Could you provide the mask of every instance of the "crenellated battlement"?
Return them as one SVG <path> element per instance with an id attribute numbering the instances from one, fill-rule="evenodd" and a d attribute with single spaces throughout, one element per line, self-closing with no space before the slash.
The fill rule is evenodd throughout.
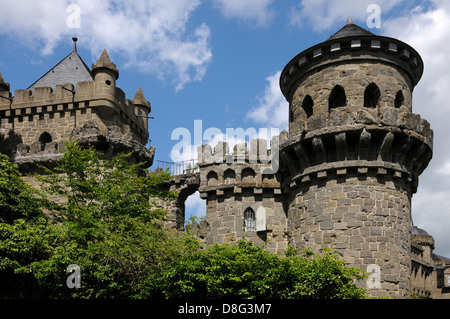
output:
<path id="1" fill-rule="evenodd" d="M 251 190 L 255 194 L 262 194 L 264 190 L 272 192 L 272 194 L 281 194 L 279 176 L 277 175 L 278 169 L 278 152 L 279 138 L 276 136 L 271 139 L 271 149 L 267 149 L 267 141 L 264 139 L 252 139 L 249 146 L 245 143 L 239 143 L 234 146 L 233 153 L 229 153 L 229 146 L 227 142 L 219 142 L 214 149 L 209 145 L 203 145 L 198 148 L 198 165 L 200 169 L 200 191 L 203 197 L 207 196 L 207 193 L 213 192 L 219 196 L 224 195 L 226 191 L 230 191 L 235 194 L 241 194 L 243 189 Z"/>
<path id="2" fill-rule="evenodd" d="M 235 243 L 244 238 L 273 252 L 285 251 L 290 244 L 299 251 L 306 246 L 318 252 L 327 246 L 339 254 L 348 266 L 353 266 L 374 275 L 373 280 L 356 282 L 372 296 L 409 297 L 412 292 L 431 290 L 444 287 L 444 276 L 450 277 L 450 262 L 433 260 L 434 239 L 425 232 L 412 226 L 411 198 L 417 190 L 419 177 L 431 160 L 433 152 L 433 132 L 426 120 L 413 113 L 413 90 L 423 74 L 423 60 L 413 48 L 399 40 L 376 35 L 358 26 L 349 18 L 346 25 L 327 40 L 301 52 L 286 65 L 280 76 L 280 88 L 289 104 L 289 128 L 270 140 L 256 139 L 230 146 L 225 140 L 213 147 L 208 144 L 197 147 L 197 166 L 191 167 L 161 187 L 178 193 L 177 199 L 153 201 L 156 207 L 169 210 L 167 226 L 180 229 L 184 227 L 186 198 L 198 191 L 206 203 L 206 218 L 201 224 L 199 236 L 207 244 Z M 148 133 L 148 115 L 152 108 L 139 87 L 133 99 L 127 99 L 125 93 L 115 85 L 120 73 L 105 49 L 91 69 L 87 67 L 76 52 L 76 40 L 74 36 L 74 51 L 26 90 L 17 90 L 13 94 L 0 73 L 0 140 L 0 152 L 7 154 L 25 172 L 37 173 L 38 163 L 50 167 L 59 158 L 67 140 L 77 139 L 82 146 L 95 147 L 105 159 L 122 152 L 131 152 L 133 161 L 153 164 L 154 148 L 147 149 Z M 421 278 L 424 269 L 435 277 Z"/>
<path id="3" fill-rule="evenodd" d="M 279 136 L 274 136 L 271 141 L 269 150 L 266 139 L 250 139 L 250 145 L 247 143 L 238 143 L 233 147 L 233 151 L 231 154 L 228 142 L 219 141 L 213 150 L 210 144 L 203 145 L 198 147 L 198 165 L 220 164 L 225 163 L 229 164 L 236 163 L 250 163 L 271 164 L 274 156 L 276 156 L 276 151 L 278 150 L 279 140 Z"/>
<path id="4" fill-rule="evenodd" d="M 145 135 L 148 135 L 147 118 L 135 116 L 138 115 L 147 116 L 148 114 L 140 111 L 142 103 L 134 104 L 132 100 L 126 99 L 125 94 L 120 88 L 115 88 L 115 96 L 107 96 L 96 94 L 95 88 L 96 86 L 95 82 L 79 82 L 75 92 L 73 84 L 61 85 L 57 85 L 55 91 L 50 87 L 38 87 L 33 90 L 25 89 L 15 91 L 13 96 L 11 106 L 9 101 L 5 99 L 0 99 L 0 119 L 9 121 L 2 121 L 2 128 L 7 128 L 7 123 L 28 121 L 31 122 L 43 117 L 47 114 L 59 112 L 74 112 L 79 111 L 81 115 L 87 108 L 109 108 L 111 113 L 121 119 L 125 124 L 130 125 L 134 131 L 145 139 Z M 146 107 L 150 112 L 150 103 Z"/>

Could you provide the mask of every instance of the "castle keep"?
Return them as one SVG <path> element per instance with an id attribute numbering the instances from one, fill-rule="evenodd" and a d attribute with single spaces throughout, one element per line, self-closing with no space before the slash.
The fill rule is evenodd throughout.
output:
<path id="1" fill-rule="evenodd" d="M 207 209 L 206 220 L 200 223 L 198 234 L 207 243 L 232 243 L 245 238 L 274 252 L 285 250 L 289 244 L 300 250 L 308 246 L 317 251 L 327 246 L 338 252 L 349 266 L 355 266 L 372 274 L 371 281 L 360 283 L 372 295 L 385 295 L 398 298 L 419 294 L 435 298 L 450 298 L 450 259 L 434 254 L 434 239 L 425 231 L 413 226 L 411 215 L 411 198 L 417 190 L 419 177 L 432 158 L 433 133 L 428 122 L 412 112 L 412 92 L 423 74 L 423 63 L 419 54 L 407 44 L 396 39 L 376 35 L 356 25 L 349 19 L 347 24 L 327 40 L 301 52 L 286 65 L 280 77 L 280 88 L 289 104 L 289 129 L 271 140 L 257 139 L 230 147 L 226 142 L 219 142 L 214 148 L 205 144 L 198 149 L 198 173 L 176 175 L 165 187 L 180 194 L 171 202 L 159 202 L 168 212 L 168 226 L 182 228 L 184 224 L 184 203 L 187 197 L 197 191 L 206 202 Z M 134 161 L 145 161 L 148 168 L 153 164 L 154 148 L 145 148 L 149 137 L 147 119 L 151 109 L 140 88 L 132 100 L 126 99 L 123 91 L 115 85 L 120 73 L 105 51 L 90 69 L 77 54 L 75 37 L 73 51 L 46 74 L 25 90 L 16 90 L 13 97 L 8 85 L 0 75 L 0 152 L 7 154 L 25 173 L 36 171 L 38 163 L 53 167 L 66 140 L 77 137 L 82 145 L 96 147 L 106 158 L 121 152 L 133 152 Z"/>
<path id="2" fill-rule="evenodd" d="M 145 161 L 148 167 L 153 164 L 154 148 L 145 148 L 149 137 L 147 117 L 151 110 L 150 102 L 146 101 L 140 87 L 132 100 L 126 99 L 123 91 L 115 85 L 120 72 L 111 61 L 105 49 L 96 63 L 89 69 L 78 54 L 76 48 L 77 39 L 73 37 L 74 43 L 72 52 L 27 89 L 15 91 L 13 98 L 8 85 L 0 74 L 0 152 L 9 155 L 24 173 L 36 170 L 37 163 L 51 167 L 61 155 L 60 150 L 69 138 L 78 138 L 81 145 L 94 146 L 107 157 L 122 152 L 133 152 L 133 158 L 138 161 Z"/>

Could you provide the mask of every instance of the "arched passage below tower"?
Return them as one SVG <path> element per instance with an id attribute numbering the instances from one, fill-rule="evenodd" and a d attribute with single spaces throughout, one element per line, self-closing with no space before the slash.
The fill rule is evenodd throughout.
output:
<path id="1" fill-rule="evenodd" d="M 185 216 L 186 201 L 188 197 L 194 194 L 198 191 L 200 184 L 200 177 L 199 173 L 194 174 L 188 174 L 175 176 L 168 182 L 161 187 L 165 190 L 175 192 L 177 193 L 177 197 L 172 200 L 165 201 L 158 199 L 154 200 L 157 207 L 167 210 L 167 215 L 168 219 L 166 225 L 171 228 L 182 229 L 184 228 Z"/>
<path id="2" fill-rule="evenodd" d="M 206 200 L 201 198 L 198 190 L 191 195 L 188 196 L 185 202 L 185 220 L 189 220 L 189 218 L 193 216 L 196 217 L 201 218 L 205 216 L 206 216 Z"/>

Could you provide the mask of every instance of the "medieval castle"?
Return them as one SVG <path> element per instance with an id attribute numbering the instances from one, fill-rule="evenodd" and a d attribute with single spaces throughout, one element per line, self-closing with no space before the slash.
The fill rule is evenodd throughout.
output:
<path id="1" fill-rule="evenodd" d="M 426 231 L 411 225 L 411 198 L 417 189 L 419 176 L 427 166 L 432 156 L 433 133 L 428 122 L 412 112 L 412 91 L 423 74 L 423 63 L 419 54 L 407 44 L 393 38 L 376 35 L 358 26 L 349 18 L 346 25 L 328 39 L 300 53 L 289 62 L 281 74 L 280 87 L 289 104 L 289 129 L 270 141 L 258 139 L 235 145 L 232 151 L 225 142 L 213 147 L 204 144 L 198 151 L 199 172 L 174 176 L 167 188 L 179 193 L 177 200 L 159 203 L 169 212 L 168 227 L 184 227 L 184 202 L 189 195 L 199 191 L 207 206 L 206 220 L 201 222 L 198 229 L 199 236 L 207 243 L 232 243 L 245 238 L 272 251 L 282 251 L 290 244 L 299 249 L 308 245 L 317 251 L 324 247 L 331 247 L 351 266 L 356 266 L 372 274 L 365 285 L 370 295 L 406 298 L 413 294 L 436 298 L 450 298 L 450 259 L 434 254 L 434 239 Z M 15 91 L 12 97 L 9 84 L 0 76 L 0 152 L 8 155 L 25 174 L 37 171 L 37 163 L 52 167 L 61 155 L 60 150 L 68 139 L 77 138 L 82 145 L 95 146 L 106 158 L 121 152 L 133 152 L 134 160 L 152 165 L 155 150 L 145 148 L 149 137 L 148 120 L 151 107 L 140 88 L 132 100 L 126 98 L 124 92 L 115 85 L 120 73 L 105 49 L 96 63 L 89 68 L 77 53 L 76 44 L 75 39 L 72 52 L 27 89 Z M 33 178 L 25 176 L 26 180 L 33 184 Z"/>

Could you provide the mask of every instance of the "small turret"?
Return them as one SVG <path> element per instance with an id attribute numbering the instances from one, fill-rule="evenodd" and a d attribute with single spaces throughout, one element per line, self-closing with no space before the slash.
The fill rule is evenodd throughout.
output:
<path id="1" fill-rule="evenodd" d="M 141 117 L 142 120 L 146 129 L 148 130 L 148 119 L 146 118 L 151 111 L 151 106 L 150 102 L 146 100 L 141 88 L 139 87 L 132 101 L 134 105 L 134 111 L 137 116 Z"/>
<path id="2" fill-rule="evenodd" d="M 92 73 L 94 77 L 94 81 L 96 82 L 96 92 L 101 93 L 108 93 L 114 95 L 116 86 L 116 81 L 119 77 L 119 71 L 114 63 L 112 63 L 110 58 L 105 48 L 96 64 L 92 64 Z"/>

